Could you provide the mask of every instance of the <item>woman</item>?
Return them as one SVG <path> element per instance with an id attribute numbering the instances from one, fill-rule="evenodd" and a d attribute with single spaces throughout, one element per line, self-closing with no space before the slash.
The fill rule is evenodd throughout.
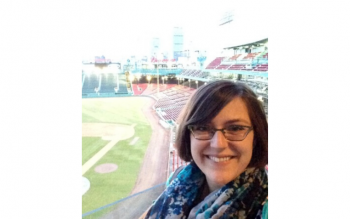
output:
<path id="1" fill-rule="evenodd" d="M 268 127 L 266 117 L 262 105 L 252 90 L 244 84 L 223 80 L 213 82 L 199 88 L 189 100 L 180 117 L 175 144 L 180 157 L 185 161 L 190 162 L 174 179 L 147 212 L 146 218 L 260 218 L 262 214 L 266 214 L 267 201 L 268 187 L 267 177 L 264 168 L 268 161 L 267 155 L 268 151 Z"/>

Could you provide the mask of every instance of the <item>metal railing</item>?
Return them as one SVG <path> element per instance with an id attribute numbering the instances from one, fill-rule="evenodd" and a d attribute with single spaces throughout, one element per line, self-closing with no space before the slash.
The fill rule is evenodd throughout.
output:
<path id="1" fill-rule="evenodd" d="M 83 214 L 82 217 L 85 219 L 115 219 L 119 218 L 126 219 L 137 219 L 146 211 L 165 189 L 165 183 L 162 183 L 140 192 L 134 194 L 122 199 L 101 207 L 99 208 Z"/>

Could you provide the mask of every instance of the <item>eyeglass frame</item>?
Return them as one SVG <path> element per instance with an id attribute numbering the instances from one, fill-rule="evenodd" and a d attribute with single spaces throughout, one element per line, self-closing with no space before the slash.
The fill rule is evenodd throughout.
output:
<path id="1" fill-rule="evenodd" d="M 248 130 L 244 136 L 241 140 L 231 140 L 227 139 L 226 135 L 225 134 L 226 128 L 220 129 L 218 129 L 213 127 L 207 126 L 210 127 L 210 133 L 213 135 L 208 139 L 200 139 L 196 138 L 196 137 L 192 129 L 195 126 L 199 126 L 197 125 L 188 125 L 187 127 L 193 135 L 195 139 L 200 140 L 211 140 L 214 136 L 216 131 L 221 131 L 227 141 L 243 141 L 247 136 L 253 129 L 253 127 L 249 126 L 235 125 L 238 126 L 248 128 Z"/>

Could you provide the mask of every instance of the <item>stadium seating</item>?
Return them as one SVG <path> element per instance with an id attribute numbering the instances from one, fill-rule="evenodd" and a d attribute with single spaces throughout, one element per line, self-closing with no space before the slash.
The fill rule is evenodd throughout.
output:
<path id="1" fill-rule="evenodd" d="M 233 64 L 235 65 L 231 65 L 227 70 L 245 70 L 245 64 Z"/>
<path id="2" fill-rule="evenodd" d="M 222 61 L 225 57 L 218 57 L 214 59 L 206 68 L 207 69 L 214 69 L 218 66 L 219 66 Z"/>
<path id="3" fill-rule="evenodd" d="M 230 60 L 234 61 L 232 60 L 237 60 L 239 56 L 240 58 L 241 54 L 237 54 L 233 56 L 228 59 L 228 61 L 232 61 Z"/>
<path id="4" fill-rule="evenodd" d="M 184 105 L 185 104 L 172 108 L 168 108 L 162 109 L 163 114 L 163 118 L 166 120 L 171 120 L 176 121 L 176 120 L 178 117 Z"/>
<path id="5" fill-rule="evenodd" d="M 246 54 L 248 55 L 243 58 L 244 60 L 249 59 L 253 59 L 261 53 L 258 52 L 256 53 L 252 53 Z"/>
<path id="6" fill-rule="evenodd" d="M 260 64 L 256 66 L 255 67 L 253 70 L 254 71 L 268 71 L 268 64 Z"/>
<path id="7" fill-rule="evenodd" d="M 222 64 L 217 67 L 215 68 L 218 69 L 220 70 L 221 69 L 225 70 L 229 68 L 231 65 L 223 64 Z"/>
<path id="8" fill-rule="evenodd" d="M 206 73 L 200 70 L 186 69 L 185 69 L 179 74 L 180 78 L 182 76 L 187 76 L 199 78 L 207 78 L 208 74 L 209 73 Z"/>
<path id="9" fill-rule="evenodd" d="M 95 88 L 98 88 L 99 86 L 99 79 L 97 74 L 89 74 L 91 75 L 86 75 L 84 82 L 84 84 L 82 90 L 83 93 L 95 93 Z"/>
<path id="10" fill-rule="evenodd" d="M 160 93 L 159 98 L 155 104 L 154 104 L 153 108 L 157 110 L 158 114 L 161 118 L 162 119 L 166 121 L 173 120 L 171 121 L 176 121 L 183 107 L 186 103 L 189 97 L 194 90 L 195 89 L 189 89 L 183 86 L 179 85 L 170 88 L 161 92 Z"/>
<path id="11" fill-rule="evenodd" d="M 101 77 L 101 87 L 99 92 L 102 93 L 114 93 L 115 91 L 114 89 L 117 85 L 117 81 L 116 83 L 117 78 L 111 73 L 107 74 L 108 75 L 102 74 Z"/>
<path id="12" fill-rule="evenodd" d="M 119 85 L 119 89 L 117 93 L 126 94 L 128 93 L 128 88 L 127 90 L 126 82 L 120 82 Z"/>

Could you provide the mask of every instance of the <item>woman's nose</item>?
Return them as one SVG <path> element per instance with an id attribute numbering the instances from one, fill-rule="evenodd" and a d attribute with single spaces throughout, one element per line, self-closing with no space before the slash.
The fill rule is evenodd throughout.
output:
<path id="1" fill-rule="evenodd" d="M 221 131 L 216 131 L 210 142 L 211 146 L 211 147 L 222 148 L 227 147 L 228 142 L 227 141 L 225 137 L 223 132 Z"/>

